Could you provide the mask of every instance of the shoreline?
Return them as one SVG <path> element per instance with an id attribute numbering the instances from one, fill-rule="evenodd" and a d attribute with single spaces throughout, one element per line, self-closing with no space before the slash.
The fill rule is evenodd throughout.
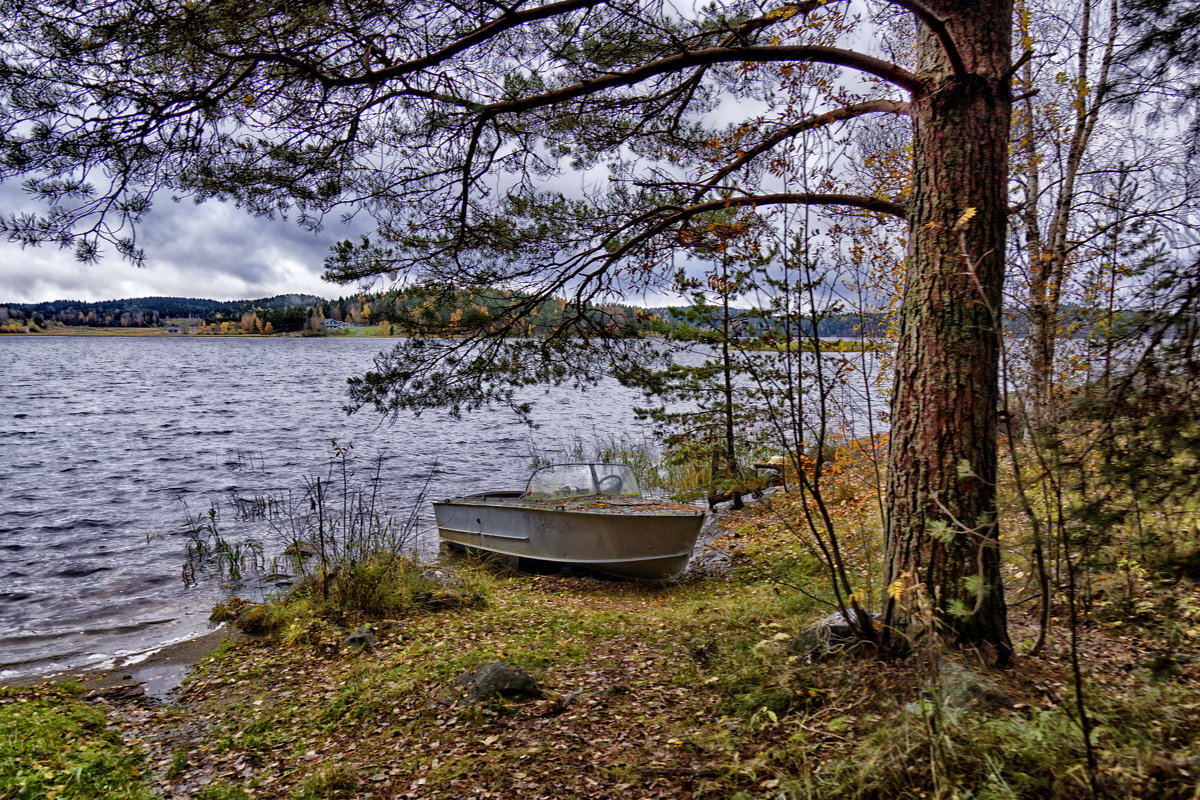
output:
<path id="1" fill-rule="evenodd" d="M 119 657 L 116 664 L 106 664 L 102 666 L 83 666 L 0 679 L 0 687 L 25 687 L 58 682 L 74 681 L 80 683 L 86 692 L 119 689 L 132 692 L 135 686 L 147 696 L 162 700 L 179 685 L 192 667 L 227 641 L 236 641 L 242 637 L 238 631 L 227 626 L 222 627 L 193 638 L 166 645 L 150 651 Z"/>
<path id="2" fill-rule="evenodd" d="M 369 339 L 394 339 L 411 338 L 399 335 L 328 333 L 313 335 L 303 335 L 291 332 L 268 334 L 200 334 L 190 333 L 170 334 L 163 332 L 142 332 L 138 331 L 126 332 L 103 330 L 89 330 L 78 332 L 61 332 L 53 331 L 0 333 L 0 340 L 7 338 L 117 338 L 138 339 L 153 338 L 176 339 L 244 339 L 259 338 L 282 339 L 322 339 L 356 338 Z"/>

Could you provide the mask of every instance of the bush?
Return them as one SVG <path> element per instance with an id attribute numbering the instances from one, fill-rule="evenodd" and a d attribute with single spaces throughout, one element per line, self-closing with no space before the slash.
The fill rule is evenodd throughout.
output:
<path id="1" fill-rule="evenodd" d="M 427 566 L 414 559 L 381 552 L 367 560 L 341 564 L 326 575 L 314 574 L 297 584 L 289 596 L 289 602 L 297 601 L 308 606 L 316 617 L 345 619 L 351 621 L 394 617 L 424 610 L 478 607 L 484 605 L 489 580 L 481 570 L 463 570 L 462 585 L 455 587 L 443 586 L 426 576 Z"/>
<path id="2" fill-rule="evenodd" d="M 461 584 L 446 587 L 428 577 L 426 566 L 410 558 L 379 554 L 373 558 L 341 566 L 327 575 L 310 574 L 296 584 L 285 598 L 270 603 L 250 604 L 236 598 L 215 608 L 213 617 L 229 618 L 228 608 L 236 608 L 236 625 L 241 631 L 254 635 L 279 635 L 289 643 L 318 643 L 327 640 L 336 633 L 331 625 L 352 626 L 369 621 L 394 618 L 443 609 L 484 607 L 491 581 L 485 570 L 465 568 L 459 572 Z"/>

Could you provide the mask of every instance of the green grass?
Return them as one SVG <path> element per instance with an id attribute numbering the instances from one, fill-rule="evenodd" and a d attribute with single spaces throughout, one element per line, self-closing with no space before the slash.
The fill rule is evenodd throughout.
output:
<path id="1" fill-rule="evenodd" d="M 371 337 L 389 335 L 384 333 L 382 325 L 368 325 L 355 328 L 345 328 L 325 331 L 326 336 L 359 337 Z M 397 335 L 394 331 L 391 335 Z"/>
<path id="2" fill-rule="evenodd" d="M 144 765 L 139 755 L 127 748 L 116 733 L 106 728 L 103 710 L 76 699 L 77 687 L 61 684 L 51 688 L 26 689 L 0 688 L 0 800 L 22 800 L 28 798 L 139 800 L 155 797 L 144 777 Z"/>
<path id="3" fill-rule="evenodd" d="M 3 330 L 0 333 L 17 333 L 29 335 L 54 336 L 87 336 L 126 337 L 167 336 L 178 337 L 183 334 L 167 334 L 165 328 L 161 327 L 130 328 L 116 327 L 52 326 L 51 326 L 44 328 L 33 328 L 27 331 Z"/>
<path id="4" fill-rule="evenodd" d="M 218 780 L 200 787 L 192 796 L 193 800 L 250 800 L 251 795 L 240 787 L 229 784 L 222 780 Z"/>
<path id="5" fill-rule="evenodd" d="M 264 637 L 225 646 L 208 658 L 183 686 L 180 714 L 194 716 L 187 742 L 170 738 L 149 760 L 185 786 L 243 763 L 250 769 L 234 783 L 213 782 L 194 796 L 204 800 L 241 800 L 253 795 L 304 800 L 376 796 L 469 797 L 481 786 L 502 798 L 604 796 L 759 799 L 883 798 L 1084 798 L 1091 795 L 1063 640 L 991 677 L 1014 702 L 996 709 L 939 710 L 936 726 L 911 708 L 919 699 L 939 696 L 925 656 L 895 661 L 852 656 L 815 662 L 791 647 L 798 633 L 831 609 L 809 595 L 827 596 L 828 578 L 775 516 L 796 517 L 796 505 L 782 498 L 747 510 L 716 544 L 733 550 L 727 575 L 694 576 L 670 586 L 643 586 L 592 579 L 520 575 L 466 561 L 457 568 L 466 582 L 462 593 L 434 603 L 417 567 L 347 570 L 351 585 L 330 587 L 345 603 L 326 601 L 311 586 L 265 612 L 275 620 Z M 1148 574 L 1130 587 L 1125 574 L 1119 590 L 1133 594 L 1131 603 L 1103 607 L 1085 622 L 1089 676 L 1086 691 L 1098 760 L 1097 797 L 1193 799 L 1200 762 L 1199 589 L 1185 577 L 1173 583 Z M 0 797 L 148 797 L 137 759 L 125 754 L 96 711 L 57 689 L 0 695 L 0 712 L 7 712 Z M 454 681 L 463 671 L 499 657 L 525 667 L 549 695 L 543 700 L 496 700 L 456 706 Z M 93 794 L 65 793 L 84 750 L 127 762 L 122 776 Z M 386 613 L 370 651 L 353 651 L 340 644 L 363 620 Z M 846 526 L 860 525 L 864 501 L 852 492 L 832 507 Z M 856 559 L 868 559 L 878 530 L 843 537 Z M 1015 631 L 1028 630 L 1032 617 L 1014 607 Z M 971 657 L 948 650 L 942 654 L 980 672 Z M 50 735 L 76 719 L 75 733 Z M 139 729 L 125 738 L 155 741 Z"/>
<path id="6" fill-rule="evenodd" d="M 316 574 L 306 576 L 284 600 L 255 607 L 241 617 L 239 624 L 244 629 L 249 622 L 256 628 L 250 633 L 278 633 L 287 641 L 298 641 L 319 636 L 330 622 L 342 625 L 356 625 L 374 620 L 398 618 L 447 608 L 480 607 L 486 605 L 491 578 L 484 570 L 465 568 L 459 571 L 463 585 L 456 587 L 442 587 L 424 576 L 426 566 L 407 557 L 379 553 L 366 560 L 338 565 L 327 577 Z"/>
<path id="7" fill-rule="evenodd" d="M 272 637 L 225 647 L 207 659 L 185 688 L 189 712 L 207 721 L 200 738 L 157 757 L 171 776 L 187 781 L 242 761 L 258 771 L 234 783 L 213 782 L 195 796 L 203 800 L 237 800 L 259 794 L 296 800 L 400 795 L 414 786 L 427 797 L 466 797 L 481 785 L 502 796 L 584 796 L 598 784 L 629 796 L 753 798 L 1083 798 L 1088 794 L 1079 729 L 1072 717 L 1070 691 L 1057 668 L 995 675 L 1021 703 L 1009 709 L 945 713 L 935 754 L 928 721 L 905 707 L 924 687 L 920 663 L 853 659 L 813 663 L 788 650 L 788 642 L 804 625 L 828 612 L 822 605 L 747 568 L 727 577 L 694 579 L 670 587 L 645 587 L 592 580 L 495 574 L 487 606 L 444 608 L 410 616 L 380 631 L 380 642 L 368 653 L 348 652 L 338 644 L 348 629 L 331 625 L 295 643 Z M 1104 796 L 1194 799 L 1192 769 L 1200 761 L 1196 689 L 1182 677 L 1145 680 L 1119 672 L 1112 696 L 1091 695 Z M 18 789 L 6 772 L 0 797 L 148 797 L 137 760 L 123 753 L 98 712 L 59 689 L 20 696 L 5 694 L 0 709 L 19 720 L 3 743 L 18 737 L 21 754 L 5 750 L 5 769 L 21 764 L 29 789 Z M 455 706 L 446 699 L 458 673 L 498 657 L 526 667 L 552 697 L 534 703 L 498 699 L 475 706 Z M 126 766 L 89 793 L 66 793 L 82 751 L 105 751 Z M 819 593 L 824 580 L 811 562 L 796 558 L 783 578 Z M 624 687 L 616 696 L 597 695 L 612 686 Z M 581 694 L 584 699 L 556 708 L 566 697 Z M 29 784 L 45 771 L 59 777 Z"/>

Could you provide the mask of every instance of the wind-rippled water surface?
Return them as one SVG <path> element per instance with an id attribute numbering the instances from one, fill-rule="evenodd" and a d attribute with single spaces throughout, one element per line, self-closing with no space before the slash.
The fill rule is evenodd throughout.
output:
<path id="1" fill-rule="evenodd" d="M 345 415 L 345 378 L 364 372 L 385 342 L 367 339 L 3 337 L 0 346 L 5 372 L 0 394 L 0 678 L 101 663 L 206 632 L 207 614 L 222 590 L 208 582 L 187 589 L 180 578 L 186 551 L 183 520 L 231 497 L 284 492 L 301 486 L 305 477 L 325 474 L 331 455 L 330 439 L 351 445 L 364 462 L 382 452 L 384 503 L 403 517 L 428 479 L 430 499 L 493 488 L 519 488 L 528 474 L 530 450 L 553 448 L 573 439 L 642 438 L 646 427 L 632 416 L 640 394 L 611 382 L 587 393 L 564 389 L 529 391 L 539 429 L 531 430 L 506 410 L 483 410 L 456 420 L 434 413 L 384 424 L 372 412 Z M 433 539 L 429 513 L 425 508 L 426 535 Z"/>

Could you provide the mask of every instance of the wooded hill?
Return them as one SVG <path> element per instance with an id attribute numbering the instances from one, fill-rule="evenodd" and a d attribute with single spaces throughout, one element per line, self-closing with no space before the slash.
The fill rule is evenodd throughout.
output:
<path id="1" fill-rule="evenodd" d="M 502 290 L 470 293 L 412 288 L 399 292 L 364 294 L 328 299 L 311 295 L 289 294 L 257 299 L 225 301 L 198 298 L 146 297 L 99 301 L 59 300 L 37 303 L 0 305 L 0 328 L 20 333 L 30 326 L 109 327 L 162 327 L 188 321 L 220 333 L 222 323 L 226 323 L 225 332 L 266 332 L 281 333 L 320 330 L 320 320 L 331 319 L 356 325 L 385 325 L 398 334 L 420 334 L 449 323 L 458 323 L 465 332 L 494 324 L 499 310 L 508 306 L 515 293 Z M 633 335 L 669 331 L 685 324 L 683 308 L 666 306 L 646 308 L 620 304 L 595 305 L 592 320 L 611 333 Z M 884 336 L 886 318 L 882 312 L 828 314 L 817 321 L 818 336 Z M 510 331 L 513 336 L 542 336 L 564 323 L 567 303 L 558 298 L 537 303 L 533 313 Z M 757 336 L 777 326 L 765 315 L 746 309 L 736 309 L 744 336 Z M 812 322 L 802 326 L 806 334 L 811 332 Z"/>
<path id="2" fill-rule="evenodd" d="M 70 326 L 118 327 L 159 327 L 167 325 L 169 320 L 238 320 L 246 311 L 270 312 L 293 308 L 307 310 L 316 304 L 326 302 L 321 298 L 311 295 L 288 294 L 252 300 L 224 301 L 197 298 L 149 297 L 97 301 L 59 300 L 37 303 L 0 305 L 0 324 L 16 321 L 41 327 L 48 323 Z"/>

